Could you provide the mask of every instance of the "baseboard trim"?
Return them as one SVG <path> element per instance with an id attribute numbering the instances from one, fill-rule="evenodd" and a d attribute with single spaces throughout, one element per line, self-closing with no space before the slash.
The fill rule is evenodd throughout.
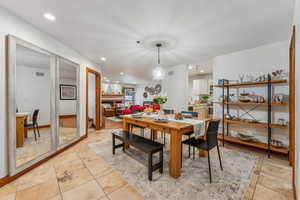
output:
<path id="1" fill-rule="evenodd" d="M 13 176 L 7 176 L 0 179 L 0 187 L 1 187 L 13 181 L 19 177 L 27 173 L 37 167 L 54 157 L 63 152 L 69 148 L 75 145 L 81 141 L 87 138 L 87 135 L 83 135 L 85 136 L 81 136 L 80 139 L 65 147 L 54 153 L 48 157 L 38 162 L 26 169 L 25 169 L 22 171 Z"/>
<path id="2" fill-rule="evenodd" d="M 70 118 L 75 118 L 78 116 L 75 114 L 71 114 L 67 115 L 59 115 L 60 120 L 61 119 Z"/>
<path id="3" fill-rule="evenodd" d="M 52 126 L 50 125 L 42 125 L 38 126 L 39 129 L 50 128 Z M 28 127 L 28 130 L 32 130 L 34 128 L 32 127 Z"/>

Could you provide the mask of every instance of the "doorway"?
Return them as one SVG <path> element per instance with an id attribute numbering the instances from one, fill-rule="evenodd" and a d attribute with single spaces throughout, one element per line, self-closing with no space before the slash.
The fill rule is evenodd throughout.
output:
<path id="1" fill-rule="evenodd" d="M 86 70 L 86 135 L 87 135 L 91 132 L 102 129 L 101 128 L 101 120 L 102 122 L 101 115 L 101 104 L 100 106 L 101 100 L 101 74 L 98 72 L 94 70 L 87 67 Z"/>
<path id="2" fill-rule="evenodd" d="M 292 166 L 293 170 L 292 169 L 293 176 L 294 194 L 296 194 L 296 188 L 295 190 L 296 180 L 296 174 L 295 163 L 296 155 L 295 151 L 296 143 L 295 144 L 296 138 L 296 131 L 295 133 L 296 125 L 296 120 L 295 122 L 296 115 L 296 111 L 295 113 L 296 107 L 296 76 L 295 78 L 296 70 L 296 28 L 294 25 L 292 28 L 292 34 L 289 52 L 289 93 L 290 97 L 289 98 L 289 134 L 290 148 L 289 157 L 290 165 Z"/>

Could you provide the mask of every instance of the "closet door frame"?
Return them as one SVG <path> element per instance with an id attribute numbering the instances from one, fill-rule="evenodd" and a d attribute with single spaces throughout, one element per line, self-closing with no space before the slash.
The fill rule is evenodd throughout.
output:
<path id="1" fill-rule="evenodd" d="M 56 123 L 57 137 L 57 141 L 56 145 L 57 149 L 58 150 L 62 149 L 70 145 L 80 139 L 80 131 L 81 127 L 80 122 L 80 101 L 81 97 L 80 88 L 80 64 L 78 64 L 70 60 L 60 56 L 56 56 L 56 82 L 55 80 L 56 88 L 56 106 L 57 110 L 56 115 Z M 66 62 L 75 66 L 76 66 L 76 90 L 77 94 L 76 107 L 76 121 L 77 125 L 76 130 L 76 137 L 68 142 L 63 144 L 59 144 L 59 133 L 60 135 L 59 128 L 59 110 L 60 92 L 60 88 L 59 90 L 60 84 L 59 82 L 60 80 L 59 65 L 59 61 L 62 60 Z"/>
<path id="2" fill-rule="evenodd" d="M 6 89 L 7 99 L 6 97 L 7 113 L 7 127 L 6 131 L 7 135 L 7 151 L 6 155 L 8 175 L 4 182 L 9 182 L 13 180 L 44 162 L 48 160 L 55 155 L 61 152 L 81 140 L 80 134 L 81 126 L 80 120 L 81 112 L 81 107 L 80 103 L 81 97 L 80 73 L 81 69 L 79 64 L 37 46 L 12 35 L 6 35 L 6 64 L 7 68 Z M 17 45 L 19 45 L 32 50 L 50 56 L 50 111 L 51 133 L 51 147 L 49 151 L 19 166 L 16 166 L 16 93 L 15 95 L 16 87 L 16 67 Z M 59 116 L 58 112 L 59 100 L 59 62 L 60 58 L 76 67 L 77 100 L 76 106 L 77 128 L 76 137 L 64 144 L 59 145 L 59 133 L 58 124 Z M 0 184 L 1 187 L 2 182 Z"/>
<path id="3" fill-rule="evenodd" d="M 6 35 L 7 60 L 7 111 L 7 118 L 8 148 L 8 174 L 11 176 L 15 175 L 20 172 L 29 168 L 35 164 L 50 156 L 57 151 L 56 144 L 56 124 L 55 115 L 56 111 L 55 102 L 55 69 L 56 71 L 55 63 L 56 55 L 35 45 L 30 43 L 11 35 Z M 50 58 L 50 107 L 51 135 L 51 147 L 49 151 L 19 166 L 16 166 L 16 93 L 16 58 L 17 54 L 16 49 L 17 45 L 18 45 L 49 56 Z"/>

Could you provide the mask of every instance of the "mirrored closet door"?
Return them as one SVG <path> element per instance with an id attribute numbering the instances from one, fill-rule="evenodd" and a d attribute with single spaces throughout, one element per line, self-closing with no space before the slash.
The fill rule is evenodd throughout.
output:
<path id="1" fill-rule="evenodd" d="M 80 128 L 79 123 L 79 65 L 67 60 L 25 41 L 12 36 L 7 36 L 7 59 L 8 82 L 7 86 L 8 94 L 8 133 L 9 145 L 8 149 L 9 169 L 9 174 L 13 175 L 54 154 L 59 149 L 79 139 L 79 132 Z"/>
<path id="2" fill-rule="evenodd" d="M 51 137 L 51 80 L 51 56 L 25 47 L 17 44 L 16 55 L 16 67 L 15 72 L 16 76 L 15 87 L 16 115 L 16 167 L 20 166 L 50 151 L 52 142 Z"/>
<path id="3" fill-rule="evenodd" d="M 59 91 L 58 98 L 58 111 L 57 115 L 58 121 L 58 140 L 60 146 L 64 146 L 70 143 L 79 138 L 79 94 L 78 90 L 79 82 L 79 65 L 60 57 L 57 59 L 58 73 L 58 93 Z"/>
<path id="4" fill-rule="evenodd" d="M 48 52 L 31 44 L 9 35 L 8 40 L 8 104 L 9 122 L 8 126 L 9 134 L 9 170 L 12 175 L 30 166 L 34 163 L 50 155 L 55 149 L 55 124 L 54 116 L 55 108 L 51 108 L 55 100 L 55 87 L 54 83 L 55 67 L 55 56 Z"/>

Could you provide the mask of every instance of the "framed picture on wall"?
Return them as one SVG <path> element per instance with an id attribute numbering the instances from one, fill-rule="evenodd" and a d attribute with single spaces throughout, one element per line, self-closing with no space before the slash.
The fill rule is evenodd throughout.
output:
<path id="1" fill-rule="evenodd" d="M 60 100 L 77 100 L 77 89 L 76 85 L 72 85 L 60 84 Z"/>

